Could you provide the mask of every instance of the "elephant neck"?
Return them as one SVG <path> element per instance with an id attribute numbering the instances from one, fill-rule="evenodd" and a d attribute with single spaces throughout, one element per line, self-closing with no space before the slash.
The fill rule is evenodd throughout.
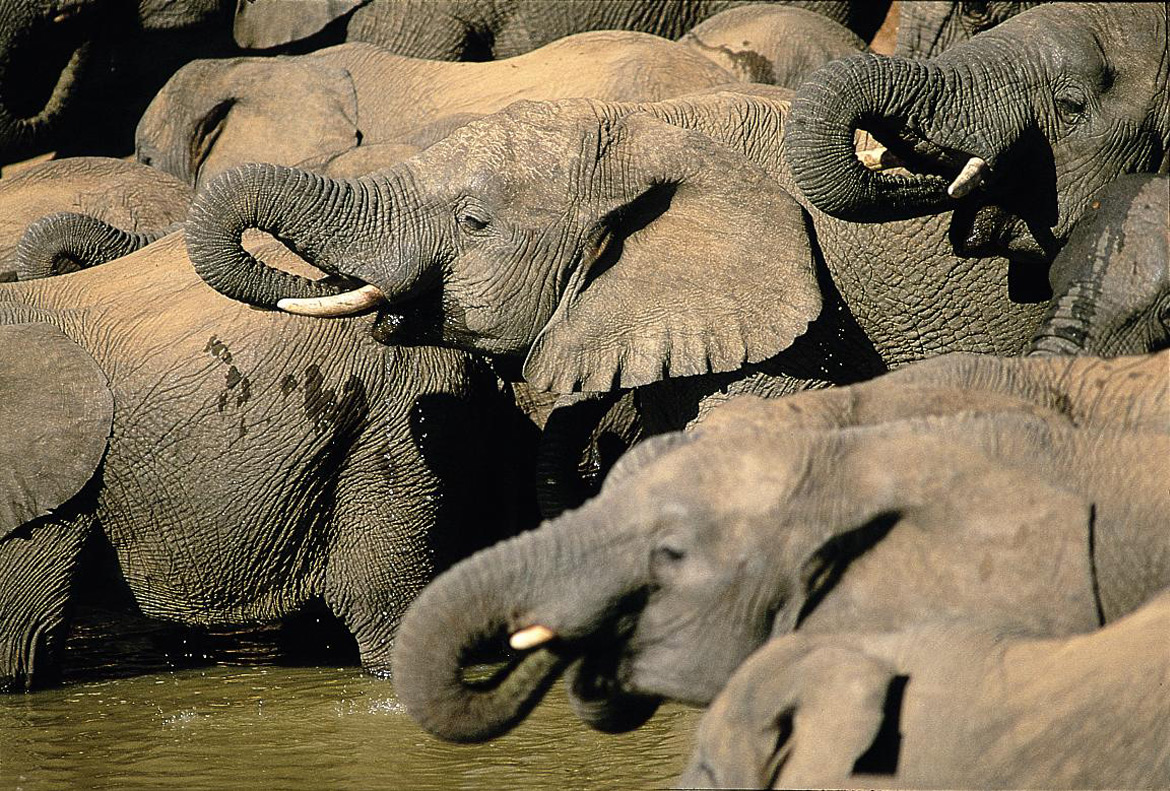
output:
<path id="1" fill-rule="evenodd" d="M 950 213 L 883 223 L 854 223 L 835 219 L 806 204 L 829 273 L 859 325 L 887 365 L 894 366 L 943 353 L 960 351 L 1007 356 L 1019 354 L 1027 347 L 1046 311 L 1044 302 L 1029 302 L 1016 299 L 1010 262 L 1002 257 L 968 258 L 956 255 L 949 237 Z"/>

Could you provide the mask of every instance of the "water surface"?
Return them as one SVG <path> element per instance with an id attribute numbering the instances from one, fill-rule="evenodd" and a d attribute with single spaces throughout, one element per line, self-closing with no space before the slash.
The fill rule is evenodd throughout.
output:
<path id="1" fill-rule="evenodd" d="M 700 712 L 676 706 L 665 706 L 652 721 L 635 732 L 616 736 L 592 732 L 572 716 L 561 687 L 557 685 L 526 723 L 504 738 L 480 746 L 441 743 L 420 731 L 396 702 L 389 682 L 369 677 L 354 667 L 219 666 L 83 681 L 33 693 L 0 696 L 0 788 L 40 791 L 63 789 L 174 789 L 214 791 L 260 789 L 364 790 L 371 789 L 668 789 L 683 767 Z"/>

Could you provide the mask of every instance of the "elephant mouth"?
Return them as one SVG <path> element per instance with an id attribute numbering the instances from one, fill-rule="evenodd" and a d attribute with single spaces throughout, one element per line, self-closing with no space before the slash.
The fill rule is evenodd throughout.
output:
<path id="1" fill-rule="evenodd" d="M 1001 158 L 991 154 L 981 155 L 942 145 L 908 127 L 893 129 L 876 126 L 869 134 L 881 147 L 858 154 L 864 165 L 871 170 L 895 174 L 911 182 L 945 184 L 952 214 L 949 236 L 956 254 L 966 257 L 1002 256 L 1027 262 L 1046 261 L 1055 249 L 1043 227 L 1026 219 L 1023 211 L 1012 206 L 1011 190 L 998 175 L 1004 168 Z"/>
<path id="2" fill-rule="evenodd" d="M 876 120 L 865 131 L 886 150 L 881 157 L 861 159 L 871 170 L 887 171 L 912 181 L 945 186 L 946 194 L 957 201 L 979 190 L 986 190 L 995 180 L 994 156 L 987 154 L 981 154 L 941 145 L 907 125 L 891 126 Z"/>

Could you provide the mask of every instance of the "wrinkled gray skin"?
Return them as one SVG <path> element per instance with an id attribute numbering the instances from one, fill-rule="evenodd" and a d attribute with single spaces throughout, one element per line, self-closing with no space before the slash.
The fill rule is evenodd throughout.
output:
<path id="1" fill-rule="evenodd" d="M 0 462 L 0 689 L 43 686 L 53 681 L 74 602 L 80 599 L 171 621 L 206 626 L 270 623 L 306 608 L 328 607 L 354 635 L 365 668 L 387 672 L 391 637 L 406 603 L 439 568 L 510 533 L 531 511 L 517 486 L 531 486 L 519 460 L 534 452 L 513 408 L 484 364 L 463 353 L 431 348 L 389 348 L 370 341 L 366 319 L 319 323 L 253 310 L 214 294 L 195 277 L 177 234 L 117 261 L 66 276 L 0 285 L 0 421 L 7 427 Z M 265 257 L 287 266 L 296 260 L 268 241 Z"/>
<path id="2" fill-rule="evenodd" d="M 235 38 L 241 46 L 253 48 L 279 47 L 304 38 L 317 47 L 347 40 L 369 42 L 406 56 L 438 60 L 483 61 L 516 56 L 568 35 L 589 30 L 623 29 L 640 31 L 674 39 L 713 15 L 751 0 L 489 0 L 331 0 L 315 4 L 310 13 L 300 0 L 253 0 L 242 6 L 235 23 Z M 860 3 L 837 0 L 779 0 L 780 4 L 807 8 L 834 20 L 868 41 L 879 27 L 889 5 L 888 0 Z"/>
<path id="3" fill-rule="evenodd" d="M 29 226 L 17 247 L 12 259 L 18 280 L 30 280 L 78 271 L 128 255 L 169 234 L 181 230 L 182 223 L 173 223 L 159 229 L 140 232 L 124 231 L 89 214 L 73 212 L 63 212 L 47 216 Z"/>
<path id="4" fill-rule="evenodd" d="M 924 416 L 976 412 L 1025 411 L 1044 416 L 1060 415 L 1075 425 L 1162 433 L 1170 430 L 1170 394 L 1165 377 L 1170 366 L 1170 351 L 1105 359 L 1091 356 L 1035 356 L 1006 358 L 960 353 L 944 355 L 909 365 L 869 381 L 841 388 L 803 392 L 765 402 L 744 395 L 713 413 L 725 421 L 739 409 L 750 420 L 777 428 L 826 429 L 865 425 Z"/>
<path id="5" fill-rule="evenodd" d="M 353 148 L 392 143 L 424 148 L 475 117 L 499 110 L 519 98 L 548 99 L 583 96 L 620 101 L 656 101 L 733 81 L 733 75 L 683 46 L 648 34 L 625 31 L 599 31 L 572 36 L 511 59 L 481 63 L 453 63 L 400 56 L 366 43 L 351 43 L 300 56 L 281 58 L 240 58 L 194 62 L 178 72 L 157 95 L 139 122 L 136 138 L 138 160 L 172 174 L 193 185 L 202 184 L 227 169 L 251 161 L 314 167 Z"/>
<path id="6" fill-rule="evenodd" d="M 1049 636 L 1087 631 L 1131 611 L 1170 582 L 1170 537 L 1161 528 L 1170 499 L 1164 483 L 1170 473 L 1170 435 L 1072 427 L 1061 417 L 1014 410 L 805 432 L 766 419 L 771 402 L 760 402 L 765 419 L 751 422 L 743 408 L 714 411 L 695 431 L 650 439 L 621 459 L 595 499 L 534 531 L 479 553 L 440 577 L 415 600 L 403 621 L 394 655 L 396 693 L 422 727 L 444 738 L 464 741 L 492 738 L 522 719 L 555 673 L 571 662 L 568 684 L 580 716 L 592 726 L 617 731 L 641 724 L 661 696 L 702 706 L 713 699 L 740 663 L 769 638 L 793 631 L 885 630 L 925 619 L 967 617 L 998 627 Z M 539 625 L 556 636 L 523 654 L 492 686 L 471 686 L 460 669 L 472 652 Z"/>
<path id="7" fill-rule="evenodd" d="M 131 234 L 153 231 L 181 220 L 185 217 L 192 195 L 191 189 L 173 177 L 142 165 L 115 159 L 91 157 L 79 157 L 41 163 L 12 178 L 0 180 L 0 282 L 17 279 L 16 248 L 30 225 L 48 215 L 60 212 L 84 213 Z"/>
<path id="8" fill-rule="evenodd" d="M 63 155 L 91 154 L 124 155 L 130 151 L 134 125 L 150 98 L 176 69 L 195 57 L 222 57 L 236 50 L 231 40 L 231 0 L 3 0 L 0 4 L 0 166 L 52 149 Z"/>
<path id="9" fill-rule="evenodd" d="M 1170 101 L 1165 64 L 1170 55 L 1164 6 L 1144 3 L 1050 3 L 1026 11 L 924 62 L 867 55 L 829 64 L 804 83 L 793 102 L 791 120 L 786 130 L 789 160 L 796 183 L 808 200 L 823 211 L 843 219 L 873 223 L 955 209 L 948 232 L 959 252 L 974 255 L 995 251 L 1022 262 L 1048 263 L 1093 198 L 1112 180 L 1125 173 L 1166 172 L 1170 164 Z M 853 155 L 854 133 L 862 126 L 906 164 L 910 172 L 893 173 L 868 171 Z M 947 194 L 947 184 L 973 155 L 988 164 L 982 185 L 957 201 Z"/>
<path id="10" fill-rule="evenodd" d="M 1161 167 L 1167 130 L 1165 91 L 1149 81 L 1164 47 L 1164 19 L 1145 19 L 1152 7 L 1080 6 L 1035 8 L 947 52 L 935 65 L 865 55 L 829 64 L 805 81 L 789 119 L 782 92 L 693 97 L 637 107 L 581 102 L 518 105 L 458 130 L 413 159 L 373 176 L 344 183 L 255 166 L 226 174 L 198 196 L 187 231 L 193 259 L 207 281 L 230 296 L 270 307 L 283 297 L 321 296 L 346 288 L 268 276 L 238 253 L 233 236 L 250 226 L 273 230 L 321 268 L 378 287 L 390 301 L 381 324 L 400 341 L 437 342 L 526 359 L 524 375 L 532 385 L 561 392 L 637 387 L 689 376 L 642 392 L 639 397 L 651 432 L 686 424 L 700 413 L 703 400 L 741 389 L 775 393 L 863 379 L 896 365 L 947 351 L 1018 354 L 1032 338 L 1050 294 L 1045 268 L 1092 195 L 1120 172 Z M 991 148 L 980 151 L 992 164 L 995 185 L 958 200 L 945 196 L 946 177 L 899 176 L 867 170 L 852 153 L 859 116 L 841 103 L 878 103 L 884 85 L 899 111 L 937 120 L 940 127 L 1005 132 L 1003 161 L 1019 156 L 1052 163 L 1046 174 L 1020 165 L 1001 177 Z M 1067 124 L 1046 99 L 1053 88 L 1093 79 L 1103 52 L 1114 58 L 1112 84 L 1086 97 L 1082 116 Z M 1015 173 L 1052 200 L 1028 205 L 1060 209 L 1042 224 L 984 222 L 1009 216 L 989 199 L 1016 194 Z M 922 94 L 919 83 L 884 79 L 886 68 L 939 79 L 925 85 L 936 106 L 924 109 L 898 99 Z M 766 178 L 797 191 L 801 187 L 815 236 L 807 249 L 808 219 L 782 192 L 762 186 Z M 980 81 L 1020 89 L 974 94 Z M 918 216 L 880 224 L 869 222 L 895 211 Z M 844 222 L 822 212 L 818 205 L 866 222 Z M 1120 31 L 1134 27 L 1146 47 Z M 1068 66 L 1056 69 L 1053 52 Z"/>
<path id="11" fill-rule="evenodd" d="M 739 80 L 796 88 L 807 74 L 832 60 L 854 54 L 865 49 L 865 42 L 839 23 L 807 9 L 778 5 L 757 4 L 730 9 L 714 16 L 690 30 L 678 41 L 735 74 Z"/>
<path id="12" fill-rule="evenodd" d="M 1029 351 L 1033 354 L 1091 354 L 1109 356 L 1156 351 L 1170 345 L 1170 177 L 1127 176 L 1117 180 L 1093 200 L 1049 272 L 1056 298 Z"/>
<path id="13" fill-rule="evenodd" d="M 959 623 L 920 625 L 896 633 L 782 637 L 765 645 L 742 665 L 702 719 L 694 755 L 679 786 L 689 788 L 1106 788 L 1162 789 L 1170 785 L 1170 657 L 1165 640 L 1170 631 L 1170 593 L 1163 593 L 1137 611 L 1095 633 L 1060 639 L 1034 640 Z"/>
<path id="14" fill-rule="evenodd" d="M 900 3 L 896 46 L 893 54 L 902 57 L 916 59 L 931 58 L 956 44 L 993 27 L 1026 9 L 1042 4 L 1038 2 L 1020 2 L 1013 0 L 991 0 L 978 2 L 939 0 L 915 0 Z"/>

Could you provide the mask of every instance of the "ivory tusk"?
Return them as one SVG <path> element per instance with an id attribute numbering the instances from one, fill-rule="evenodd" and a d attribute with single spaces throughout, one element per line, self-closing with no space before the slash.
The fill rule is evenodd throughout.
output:
<path id="1" fill-rule="evenodd" d="M 973 156 L 967 162 L 956 177 L 947 188 L 947 192 L 950 197 L 958 199 L 967 195 L 981 184 L 988 164 L 978 156 Z"/>
<path id="2" fill-rule="evenodd" d="M 336 317 L 352 315 L 373 307 L 385 301 L 385 296 L 377 286 L 365 285 L 355 290 L 331 296 L 310 298 L 287 298 L 277 301 L 277 309 L 293 314 L 316 317 Z"/>
<path id="3" fill-rule="evenodd" d="M 881 146 L 857 151 L 857 156 L 866 167 L 871 170 L 881 170 L 883 163 L 883 156 L 886 154 L 887 148 Z"/>
<path id="4" fill-rule="evenodd" d="M 542 625 L 534 625 L 516 632 L 510 637 L 509 644 L 514 650 L 527 650 L 543 644 L 553 639 L 557 635 L 550 629 Z"/>

